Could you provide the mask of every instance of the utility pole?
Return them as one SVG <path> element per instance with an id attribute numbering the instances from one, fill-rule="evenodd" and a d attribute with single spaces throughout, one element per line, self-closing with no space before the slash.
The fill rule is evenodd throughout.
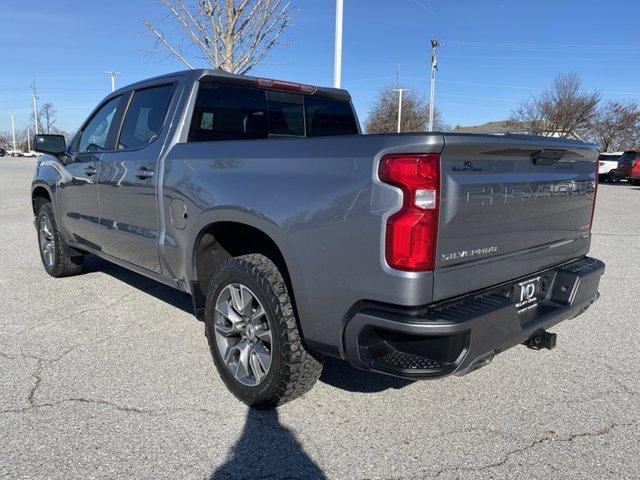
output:
<path id="1" fill-rule="evenodd" d="M 397 132 L 397 133 L 401 133 L 401 126 L 402 112 L 403 92 L 405 91 L 409 91 L 409 89 L 397 88 L 393 90 L 399 93 L 398 111 Z"/>
<path id="2" fill-rule="evenodd" d="M 103 72 L 111 77 L 111 90 L 112 92 L 115 91 L 115 77 L 118 75 L 120 75 L 120 73 L 115 71 L 105 71 L 106 72 Z"/>
<path id="3" fill-rule="evenodd" d="M 27 126 L 27 137 L 28 147 L 27 151 L 29 152 L 31 151 L 30 136 L 30 130 Z"/>
<path id="4" fill-rule="evenodd" d="M 38 135 L 38 123 L 37 104 L 38 94 L 37 96 L 36 84 L 35 75 L 32 80 L 32 83 L 30 87 L 32 90 L 33 104 L 34 116 L 35 130 L 35 134 Z"/>
<path id="5" fill-rule="evenodd" d="M 428 131 L 433 132 L 434 105 L 435 99 L 435 86 L 437 66 L 437 49 L 441 44 L 439 40 L 433 39 L 431 41 L 432 50 L 431 57 L 431 68 L 430 91 L 429 116 Z"/>
<path id="6" fill-rule="evenodd" d="M 343 0 L 336 0 L 335 34 L 334 72 L 334 88 L 341 88 L 342 53 L 342 42 L 343 20 Z"/>
<path id="7" fill-rule="evenodd" d="M 13 150 L 15 156 L 16 147 L 15 132 L 14 118 L 14 115 L 15 114 L 11 113 L 11 120 L 12 132 Z"/>

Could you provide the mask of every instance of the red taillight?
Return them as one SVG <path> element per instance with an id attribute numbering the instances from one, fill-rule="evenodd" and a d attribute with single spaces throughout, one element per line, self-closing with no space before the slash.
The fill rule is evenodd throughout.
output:
<path id="1" fill-rule="evenodd" d="M 437 236 L 439 201 L 439 154 L 394 154 L 385 156 L 380 160 L 379 177 L 381 181 L 400 188 L 403 194 L 403 206 L 388 219 L 386 227 L 386 260 L 391 268 L 410 271 L 425 271 L 434 269 Z"/>

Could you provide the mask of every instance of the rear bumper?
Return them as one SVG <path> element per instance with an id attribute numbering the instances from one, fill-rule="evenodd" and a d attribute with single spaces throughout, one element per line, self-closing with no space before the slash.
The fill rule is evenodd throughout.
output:
<path id="1" fill-rule="evenodd" d="M 364 306 L 351 317 L 344 330 L 343 344 L 346 357 L 356 367 L 410 379 L 436 378 L 451 374 L 463 375 L 490 362 L 495 355 L 527 340 L 536 332 L 550 328 L 564 320 L 579 315 L 597 300 L 600 277 L 604 272 L 604 263 L 592 258 L 585 258 L 531 275 L 542 277 L 542 291 L 538 305 L 521 313 L 517 311 L 513 297 L 514 285 L 527 277 L 449 301 L 420 308 L 406 308 L 372 304 Z"/>

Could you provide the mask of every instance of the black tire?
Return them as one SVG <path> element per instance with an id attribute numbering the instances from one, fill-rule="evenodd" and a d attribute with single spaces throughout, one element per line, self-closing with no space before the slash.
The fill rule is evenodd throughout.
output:
<path id="1" fill-rule="evenodd" d="M 257 253 L 228 259 L 220 268 L 210 283 L 206 298 L 205 321 L 205 330 L 211 353 L 218 372 L 228 389 L 240 400 L 251 407 L 258 409 L 272 408 L 297 398 L 311 389 L 318 379 L 322 370 L 321 356 L 311 352 L 304 345 L 299 331 L 291 300 L 286 285 L 280 272 L 274 263 L 264 256 Z M 222 357 L 216 338 L 216 305 L 225 290 L 232 285 L 241 285 L 248 288 L 258 302 L 263 307 L 270 332 L 270 366 L 264 377 L 255 386 L 247 385 L 238 380 Z"/>
<path id="2" fill-rule="evenodd" d="M 57 228 L 52 206 L 50 202 L 41 203 L 36 219 L 36 223 L 40 256 L 43 266 L 48 274 L 56 278 L 72 276 L 82 273 L 84 262 L 84 255 L 68 256 L 65 254 L 66 246 L 61 234 Z M 53 252 L 49 260 L 45 259 L 43 234 L 41 232 L 42 226 L 44 222 L 49 222 L 50 230 L 50 236 L 52 240 L 53 248 Z"/>
<path id="3" fill-rule="evenodd" d="M 610 183 L 617 183 L 620 181 L 615 170 L 613 170 L 609 172 L 607 176 L 607 181 Z"/>

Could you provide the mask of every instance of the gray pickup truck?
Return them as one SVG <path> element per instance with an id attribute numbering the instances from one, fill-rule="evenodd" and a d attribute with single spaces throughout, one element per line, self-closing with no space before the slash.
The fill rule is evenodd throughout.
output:
<path id="1" fill-rule="evenodd" d="M 203 322 L 214 362 L 225 384 L 239 399 L 256 408 L 274 407 L 307 392 L 320 376 L 323 355 L 345 359 L 358 368 L 411 379 L 438 378 L 452 373 L 462 375 L 489 363 L 496 354 L 521 343 L 534 349 L 554 348 L 556 337 L 546 329 L 585 311 L 596 299 L 604 263 L 587 256 L 597 187 L 596 147 L 581 142 L 529 136 L 460 135 L 445 133 L 362 135 L 347 91 L 193 69 L 144 81 L 113 92 L 94 110 L 68 146 L 60 136 L 36 135 L 35 146 L 46 155 L 38 161 L 32 186 L 32 200 L 42 262 L 49 275 L 60 277 L 82 273 L 84 255 L 96 255 L 192 295 L 195 316 Z"/>

